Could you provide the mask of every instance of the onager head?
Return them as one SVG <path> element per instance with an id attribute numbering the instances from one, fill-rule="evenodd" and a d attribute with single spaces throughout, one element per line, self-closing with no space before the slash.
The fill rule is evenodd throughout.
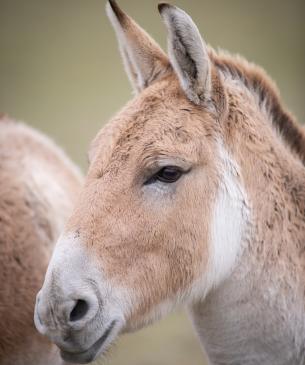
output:
<path id="1" fill-rule="evenodd" d="M 169 58 L 160 48 L 135 22 L 120 9 L 114 1 L 107 3 L 107 12 L 116 33 L 127 73 L 137 95 L 96 136 L 89 151 L 90 165 L 85 184 L 76 207 L 58 243 L 48 269 L 43 287 L 37 297 L 35 320 L 38 330 L 49 337 L 60 347 L 63 358 L 72 362 L 86 363 L 91 361 L 104 351 L 119 333 L 140 328 L 165 315 L 178 305 L 200 301 L 212 287 L 219 285 L 229 274 L 237 257 L 244 228 L 245 199 L 237 166 L 226 151 L 222 122 L 227 116 L 227 95 L 222 78 L 213 60 L 213 52 L 208 49 L 192 19 L 183 11 L 166 3 L 158 6 L 168 32 Z"/>

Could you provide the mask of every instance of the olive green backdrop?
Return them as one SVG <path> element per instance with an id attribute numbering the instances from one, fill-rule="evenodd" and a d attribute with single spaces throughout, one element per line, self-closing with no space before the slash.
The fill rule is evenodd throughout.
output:
<path id="1" fill-rule="evenodd" d="M 0 0 L 0 111 L 26 122 L 50 135 L 86 171 L 86 152 L 89 142 L 98 130 L 131 96 L 131 89 L 121 63 L 114 34 L 104 12 L 105 0 Z M 188 11 L 198 25 L 207 42 L 216 47 L 224 48 L 240 54 L 264 67 L 278 84 L 285 103 L 301 122 L 305 119 L 304 95 L 305 87 L 305 24 L 304 20 L 305 0 L 208 0 L 176 0 L 175 4 Z M 204 364 L 200 349 L 189 322 L 184 316 L 176 314 L 148 329 L 124 337 L 112 351 L 105 363 L 111 365 L 181 365 Z M 144 27 L 165 47 L 166 43 L 166 33 L 157 10 L 157 0 L 135 1 L 120 0 L 120 5 Z"/>

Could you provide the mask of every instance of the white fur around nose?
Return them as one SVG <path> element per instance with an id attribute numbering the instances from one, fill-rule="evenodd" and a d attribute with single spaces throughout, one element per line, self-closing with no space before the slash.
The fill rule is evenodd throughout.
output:
<path id="1" fill-rule="evenodd" d="M 96 294 L 96 288 L 97 284 L 93 284 L 99 279 L 99 273 L 91 258 L 75 235 L 70 235 L 65 237 L 60 237 L 55 249 L 47 270 L 44 283 L 39 295 L 39 302 L 36 306 L 35 317 L 36 326 L 39 331 L 50 336 L 58 341 L 61 337 L 61 329 L 63 322 L 65 325 L 68 323 L 71 310 L 78 300 L 84 300 L 88 305 L 88 311 L 85 317 L 78 321 L 74 326 L 80 328 L 98 313 L 101 300 Z"/>
<path id="2" fill-rule="evenodd" d="M 71 233 L 60 237 L 56 246 L 46 274 L 45 281 L 41 291 L 42 301 L 62 301 L 63 299 L 70 300 L 74 300 L 83 299 L 88 301 L 91 306 L 99 306 L 99 308 L 92 308 L 92 310 L 100 310 L 99 316 L 103 323 L 111 319 L 116 318 L 123 322 L 123 318 L 126 310 L 128 310 L 127 301 L 129 297 L 128 293 L 120 287 L 112 285 L 110 281 L 106 278 L 98 259 L 85 246 L 77 234 Z"/>
<path id="3" fill-rule="evenodd" d="M 39 296 L 39 301 L 36 306 L 35 315 L 35 322 L 38 330 L 57 343 L 65 346 L 65 330 L 68 318 L 61 317 L 61 305 L 65 305 L 65 301 L 84 299 L 90 307 L 84 318 L 72 324 L 74 330 L 70 332 L 71 338 L 76 344 L 74 350 L 84 349 L 88 348 L 102 336 L 106 328 L 115 323 L 111 333 L 97 354 L 105 350 L 118 334 L 125 324 L 125 315 L 130 312 L 130 295 L 129 291 L 112 284 L 105 275 L 97 257 L 88 249 L 76 234 L 70 234 L 61 236 L 57 244 L 48 268 L 44 283 Z"/>
<path id="4" fill-rule="evenodd" d="M 70 299 L 79 299 L 77 298 L 72 298 L 78 293 L 86 293 L 85 283 L 88 278 L 98 276 L 92 260 L 79 240 L 75 235 L 70 234 L 65 236 L 61 236 L 58 241 L 48 267 L 43 288 L 47 290 L 49 285 L 58 289 L 58 295 L 62 295 Z"/>

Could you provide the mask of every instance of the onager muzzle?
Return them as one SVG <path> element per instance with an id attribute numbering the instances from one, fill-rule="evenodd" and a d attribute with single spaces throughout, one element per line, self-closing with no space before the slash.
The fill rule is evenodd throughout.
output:
<path id="1" fill-rule="evenodd" d="M 112 311 L 115 306 L 111 304 L 109 288 L 103 287 L 100 273 L 84 250 L 74 241 L 72 251 L 69 238 L 59 240 L 48 269 L 43 287 L 37 295 L 34 320 L 37 328 L 41 333 L 49 337 L 61 350 L 61 355 L 65 361 L 84 363 L 91 362 L 123 325 L 123 320 L 118 311 Z M 108 310 L 109 305 L 112 309 L 110 318 Z"/>

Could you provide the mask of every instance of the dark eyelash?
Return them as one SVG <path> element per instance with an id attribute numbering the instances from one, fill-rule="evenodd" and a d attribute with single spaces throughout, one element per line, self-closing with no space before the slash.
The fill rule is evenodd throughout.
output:
<path id="1" fill-rule="evenodd" d="M 180 167 L 174 166 L 166 166 L 162 168 L 158 171 L 158 172 L 148 179 L 144 184 L 145 185 L 149 185 L 154 183 L 158 181 L 169 184 L 178 181 L 180 178 L 185 172 Z"/>

